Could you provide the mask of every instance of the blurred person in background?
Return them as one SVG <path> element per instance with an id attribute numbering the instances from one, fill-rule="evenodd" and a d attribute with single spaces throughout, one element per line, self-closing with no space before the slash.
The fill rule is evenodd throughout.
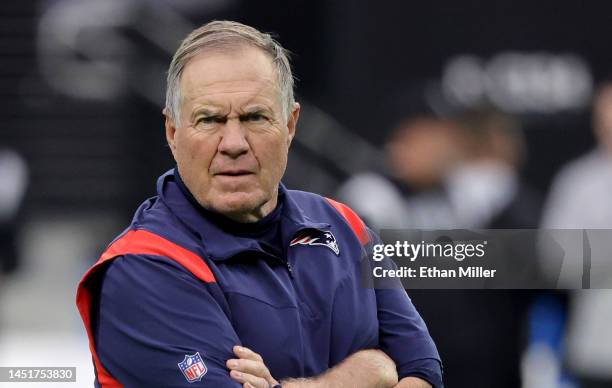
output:
<path id="1" fill-rule="evenodd" d="M 535 228 L 539 225 L 541 209 L 541 201 L 537 193 L 523 182 L 520 176 L 520 169 L 526 158 L 525 141 L 518 120 L 508 114 L 489 108 L 481 108 L 464 112 L 458 119 L 458 123 L 462 130 L 464 149 L 464 158 L 450 170 L 445 181 L 451 204 L 457 219 L 457 227 L 474 228 L 502 228 L 506 229 Z"/>
<path id="2" fill-rule="evenodd" d="M 518 121 L 512 116 L 487 108 L 465 111 L 452 120 L 426 116 L 405 120 L 393 131 L 385 147 L 389 171 L 361 173 L 349 179 L 339 192 L 339 196 L 375 227 L 383 229 L 524 228 L 533 228 L 539 224 L 540 204 L 538 195 L 521 182 L 520 169 L 526 157 L 524 141 Z M 526 344 L 526 319 L 532 296 L 531 290 L 410 290 L 411 298 L 428 321 L 429 328 L 445 361 L 445 380 L 448 386 L 488 388 L 492 387 L 516 388 L 521 386 L 520 359 Z"/>
<path id="3" fill-rule="evenodd" d="M 0 288 L 2 285 L 4 276 L 16 270 L 18 265 L 19 253 L 17 247 L 17 239 L 20 226 L 20 212 L 28 183 L 28 169 L 25 161 L 19 154 L 12 150 L 7 148 L 0 148 L 0 258 Z"/>
<path id="4" fill-rule="evenodd" d="M 612 203 L 611 199 L 612 191 L 612 81 L 600 86 L 594 98 L 592 117 L 593 127 L 597 146 L 585 155 L 563 167 L 554 180 L 545 209 L 545 215 L 542 226 L 552 228 L 612 228 Z"/>
<path id="5" fill-rule="evenodd" d="M 592 120 L 597 146 L 585 155 L 563 167 L 555 178 L 546 204 L 541 227 L 550 229 L 612 229 L 612 82 L 602 83 L 595 94 L 593 102 Z M 573 293 L 570 304 L 567 338 L 567 361 L 570 368 L 581 379 L 582 388 L 595 388 L 612 387 L 612 331 L 610 327 L 612 320 L 612 290 L 580 290 Z M 607 259 L 612 260 L 608 254 Z"/>
<path id="6" fill-rule="evenodd" d="M 376 171 L 360 173 L 350 178 L 338 191 L 338 197 L 352 206 L 373 228 L 534 228 L 539 225 L 541 202 L 538 194 L 521 181 L 520 170 L 526 156 L 524 140 L 518 121 L 511 116 L 489 108 L 466 111 L 453 120 L 431 116 L 421 116 L 403 120 L 392 132 L 385 146 L 387 171 Z"/>
<path id="7" fill-rule="evenodd" d="M 491 108 L 468 110 L 458 120 L 464 132 L 466 148 L 466 157 L 448 177 L 449 195 L 462 226 L 491 229 L 536 229 L 541 221 L 542 200 L 539 194 L 521 179 L 521 168 L 526 160 L 526 145 L 520 124 L 515 117 Z M 480 350 L 484 353 L 495 353 L 495 348 L 505 349 L 501 354 L 507 365 L 506 369 L 497 369 L 498 377 L 518 385 L 519 375 L 522 388 L 556 388 L 565 377 L 561 373 L 560 358 L 562 338 L 561 333 L 566 320 L 564 312 L 567 296 L 562 292 L 519 290 L 487 290 L 468 293 L 470 300 L 465 302 L 466 309 L 478 306 L 483 310 L 475 314 L 480 323 L 472 322 L 484 326 L 488 344 L 480 344 Z M 537 282 L 542 276 L 537 259 L 537 240 L 535 235 L 525 234 L 520 243 L 529 254 L 506 257 L 514 268 L 522 268 L 524 276 Z M 493 327 L 505 327 L 503 338 Z M 482 314 L 494 312 L 493 318 L 487 318 Z M 501 317 L 510 312 L 510 316 Z M 493 374 L 488 378 L 495 378 Z M 547 350 L 542 352 L 544 346 Z"/>
<path id="8" fill-rule="evenodd" d="M 438 296 L 424 291 L 412 297 L 426 316 L 432 315 L 442 320 L 430 323 L 431 331 L 447 361 L 447 379 L 459 386 L 486 387 L 491 386 L 512 388 L 521 386 L 521 357 L 527 345 L 527 319 L 534 292 L 527 290 L 454 290 L 440 291 Z M 539 195 L 522 181 L 520 169 L 527 157 L 522 130 L 517 119 L 505 113 L 486 107 L 469 110 L 457 116 L 457 123 L 461 130 L 464 157 L 447 174 L 445 182 L 449 199 L 457 220 L 456 228 L 501 229 L 514 229 L 533 228 L 538 225 L 541 206 Z M 456 336 L 437 322 L 452 322 L 453 326 L 463 328 Z M 433 309 L 429 307 L 436 297 L 444 297 L 445 309 Z M 525 268 L 537 265 L 533 257 L 513 258 L 527 261 L 518 265 Z M 471 368 L 472 364 L 483 366 L 477 373 Z M 469 349 L 469 357 L 457 349 Z"/>
<path id="9" fill-rule="evenodd" d="M 130 227 L 114 241 L 80 283 L 76 300 L 88 333 L 99 385 L 186 387 L 199 380 L 204 386 L 269 388 L 273 387 L 301 387 L 326 386 L 421 388 L 443 387 L 439 355 L 426 327 L 403 289 L 376 289 L 361 287 L 360 259 L 377 239 L 349 207 L 311 193 L 288 190 L 280 182 L 286 167 L 288 150 L 294 136 L 300 109 L 293 96 L 293 78 L 285 50 L 268 35 L 240 23 L 216 20 L 191 32 L 178 49 L 170 65 L 165 113 L 166 137 L 177 166 L 158 179 L 158 194 L 141 205 Z"/>
<path id="10" fill-rule="evenodd" d="M 458 126 L 451 120 L 439 118 L 432 115 L 421 114 L 413 117 L 403 119 L 392 131 L 385 144 L 386 170 L 362 172 L 348 179 L 338 190 L 337 197 L 354 208 L 370 226 L 376 229 L 389 228 L 454 228 L 458 223 L 445 189 L 445 179 L 449 172 L 463 157 L 464 150 Z"/>

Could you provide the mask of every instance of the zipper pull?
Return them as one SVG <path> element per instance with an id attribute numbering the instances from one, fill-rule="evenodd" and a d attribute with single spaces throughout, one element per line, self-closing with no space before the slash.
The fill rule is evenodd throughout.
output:
<path id="1" fill-rule="evenodd" d="M 291 264 L 288 262 L 286 262 L 286 267 L 290 276 L 293 279 L 294 278 L 293 271 Z"/>

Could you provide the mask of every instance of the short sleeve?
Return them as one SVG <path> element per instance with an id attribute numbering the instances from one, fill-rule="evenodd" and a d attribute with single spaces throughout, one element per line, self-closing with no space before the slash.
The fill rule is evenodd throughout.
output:
<path id="1" fill-rule="evenodd" d="M 125 387 L 236 387 L 242 386 L 230 378 L 225 363 L 227 359 L 233 358 L 232 347 L 240 342 L 227 316 L 209 291 L 210 285 L 199 280 L 178 264 L 169 259 L 156 256 L 127 255 L 116 258 L 108 267 L 101 281 L 99 298 L 93 325 L 96 350 L 102 364 L 112 376 Z M 185 367 L 198 364 L 196 371 L 184 371 Z"/>

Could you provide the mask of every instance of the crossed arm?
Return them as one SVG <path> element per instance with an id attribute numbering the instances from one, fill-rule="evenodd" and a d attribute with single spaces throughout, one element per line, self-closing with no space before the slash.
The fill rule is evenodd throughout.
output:
<path id="1" fill-rule="evenodd" d="M 202 286 L 176 264 L 162 258 L 152 257 L 148 260 L 128 260 L 119 257 L 109 268 L 101 288 L 98 318 L 94 328 L 97 352 L 102 363 L 111 375 L 127 387 L 142 386 L 187 387 L 191 384 L 181 376 L 177 364 L 185 354 L 195 353 L 194 349 L 202 350 L 208 370 L 204 379 L 210 386 L 268 388 L 280 383 L 271 375 L 262 357 L 246 348 L 242 352 L 235 346 L 239 341 L 237 334 L 223 320 L 223 314 L 212 308 L 216 303 L 208 293 L 202 291 Z M 405 365 L 397 366 L 387 354 L 398 360 L 402 359 L 395 353 L 407 351 L 403 346 L 392 349 L 383 339 L 380 350 L 362 350 L 354 353 L 332 368 L 315 377 L 303 379 L 290 379 L 281 381 L 283 388 L 361 387 L 366 388 L 392 387 L 401 388 L 426 388 L 431 386 L 423 380 L 416 377 L 405 377 L 398 383 L 398 370 L 406 376 Z M 385 337 L 394 338 L 396 324 L 387 324 Z M 213 335 L 201 336 L 203 326 Z M 390 321 L 382 309 L 380 318 Z M 189 305 L 188 309 L 180 308 L 179 303 Z M 166 284 L 163 289 L 158 284 Z M 421 350 L 418 343 L 413 344 Z"/>
<path id="2" fill-rule="evenodd" d="M 430 384 L 423 380 L 416 377 L 407 377 L 398 382 L 398 377 L 395 364 L 384 352 L 375 349 L 361 350 L 346 358 L 343 362 L 320 375 L 312 378 L 289 379 L 280 382 L 272 377 L 261 356 L 246 347 L 236 346 L 232 349 L 237 358 L 228 360 L 226 364 L 232 378 L 242 384 L 244 388 L 269 388 L 282 383 L 283 388 L 326 388 L 330 387 L 343 388 L 431 388 Z"/>

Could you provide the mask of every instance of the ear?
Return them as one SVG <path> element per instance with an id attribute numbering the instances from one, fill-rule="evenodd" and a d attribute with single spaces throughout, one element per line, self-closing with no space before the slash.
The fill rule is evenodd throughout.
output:
<path id="1" fill-rule="evenodd" d="M 299 103 L 296 102 L 293 109 L 288 118 L 287 126 L 288 128 L 288 147 L 290 146 L 291 142 L 295 135 L 296 131 L 297 124 L 301 107 Z"/>
<path id="2" fill-rule="evenodd" d="M 176 159 L 175 151 L 176 147 L 175 140 L 176 131 L 177 129 L 173 120 L 167 108 L 164 108 L 162 111 L 165 117 L 165 130 L 167 142 L 173 154 Z"/>

